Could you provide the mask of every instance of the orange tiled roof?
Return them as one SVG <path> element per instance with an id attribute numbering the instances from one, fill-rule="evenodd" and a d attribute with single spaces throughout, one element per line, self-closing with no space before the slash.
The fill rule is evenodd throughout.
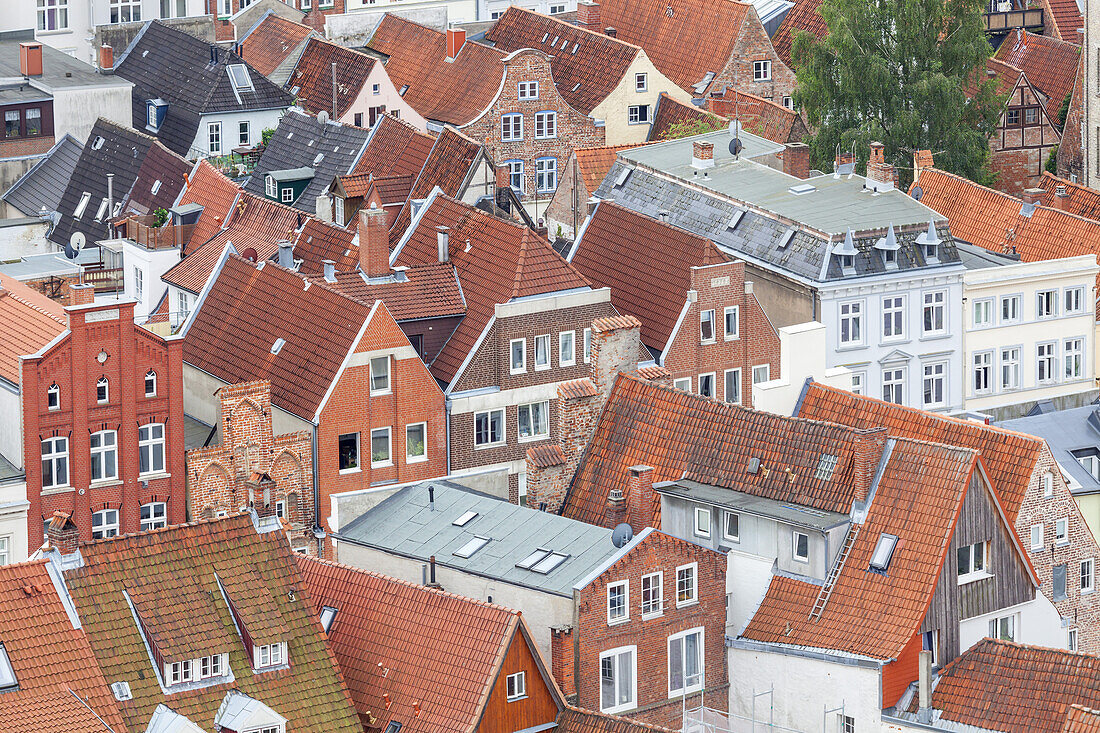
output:
<path id="1" fill-rule="evenodd" d="M 557 89 L 571 106 L 587 115 L 621 83 L 641 49 L 635 45 L 518 6 L 511 6 L 484 35 L 497 48 L 510 52 L 530 47 L 544 52 L 551 56 L 551 69 Z"/>
<path id="2" fill-rule="evenodd" d="M 694 106 L 682 103 L 661 92 L 657 102 L 653 121 L 648 138 L 651 141 L 665 140 L 674 125 L 692 122 L 698 122 L 707 125 L 706 131 L 718 130 L 727 126 L 728 121 L 716 115 Z"/>
<path id="3" fill-rule="evenodd" d="M 1058 120 L 1060 127 L 1064 122 L 1059 119 L 1059 112 L 1064 100 L 1071 92 L 1076 76 L 1081 49 L 1078 45 L 1046 36 L 1037 35 L 1018 28 L 1014 33 L 1010 32 L 1004 39 L 993 57 L 1022 70 L 1030 83 L 1047 97 L 1046 112 L 1050 120 Z"/>
<path id="4" fill-rule="evenodd" d="M 515 298 L 588 286 L 587 280 L 555 252 L 548 242 L 523 225 L 500 219 L 445 195 L 437 195 L 422 213 L 398 255 L 395 264 L 413 266 L 438 261 L 436 226 L 449 226 L 450 259 L 458 273 L 467 308 L 467 314 L 431 365 L 432 375 L 445 382 L 450 382 L 495 312 L 495 306 Z"/>
<path id="5" fill-rule="evenodd" d="M 1100 733 L 1100 710 L 1095 709 L 1072 703 L 1067 709 L 1065 723 L 1061 733 Z"/>
<path id="6" fill-rule="evenodd" d="M 402 204 L 406 201 L 416 180 L 416 175 L 411 174 L 377 177 L 372 173 L 357 173 L 337 177 L 344 192 L 349 197 L 362 197 L 366 195 L 372 183 L 384 206 Z"/>
<path id="7" fill-rule="evenodd" d="M 312 115 L 324 110 L 331 114 L 333 103 L 333 64 L 336 64 L 336 95 L 337 117 L 342 117 L 356 100 L 376 62 L 376 58 L 317 37 L 309 39 L 286 85 L 290 89 L 298 88 L 296 95 L 298 103 Z"/>
<path id="8" fill-rule="evenodd" d="M 801 142 L 808 134 L 808 130 L 800 114 L 773 101 L 727 87 L 724 91 L 712 94 L 707 100 L 708 109 L 728 120 L 736 117 L 745 129 L 752 133 L 778 143 Z"/>
<path id="9" fill-rule="evenodd" d="M 1023 261 L 1027 262 L 1100 253 L 1100 223 L 1046 206 L 1038 206 L 1029 218 L 1021 215 L 1022 202 L 1015 197 L 979 185 L 958 176 L 934 168 L 921 172 L 919 184 L 924 193 L 921 202 L 949 219 L 952 236 L 999 253 L 1015 248 Z"/>
<path id="10" fill-rule="evenodd" d="M 822 587 L 818 584 L 777 574 L 742 636 L 756 641 L 834 650 L 883 660 L 896 659 L 919 630 L 936 587 L 962 505 L 978 461 L 974 451 L 900 438 L 895 443 L 880 478 L 871 508 L 819 618 L 808 618 Z M 900 538 L 886 573 L 869 572 L 871 558 L 883 532 Z M 881 603 L 867 603 L 870 598 L 889 599 Z"/>
<path id="11" fill-rule="evenodd" d="M 287 719 L 288 730 L 358 733 L 362 731 L 346 687 L 310 606 L 299 591 L 304 583 L 284 533 L 277 531 L 258 534 L 248 513 L 226 518 L 81 544 L 84 566 L 65 572 L 65 580 L 105 679 L 128 682 L 134 699 L 119 705 L 129 730 L 143 731 L 158 704 L 164 703 L 205 730 L 213 730 L 215 716 L 228 691 L 235 689 L 260 701 Z M 227 653 L 236 680 L 165 696 L 124 594 L 140 582 L 164 607 L 181 604 L 175 590 L 188 585 L 199 592 L 234 642 L 227 646 L 206 644 L 209 653 Z M 263 627 L 283 624 L 288 653 L 288 669 L 256 674 L 221 594 L 224 586 L 248 623 L 263 608 Z M 191 625 L 182 613 L 170 631 L 203 647 L 202 629 Z M 250 593 L 234 592 L 241 582 L 250 588 Z"/>
<path id="12" fill-rule="evenodd" d="M 418 175 L 431 151 L 436 139 L 432 135 L 418 131 L 410 124 L 398 119 L 387 113 L 378 119 L 360 159 L 356 162 L 352 174 L 373 173 L 376 177 L 395 175 Z"/>
<path id="13" fill-rule="evenodd" d="M 20 379 L 19 357 L 35 353 L 67 329 L 68 321 L 63 309 L 55 302 L 20 282 L 6 275 L 0 274 L 0 322 L 8 324 L 0 333 L 0 377 L 18 386 Z"/>
<path id="14" fill-rule="evenodd" d="M 459 125 L 472 121 L 486 109 L 499 90 L 504 72 L 502 61 L 506 53 L 476 42 L 467 41 L 452 62 L 446 61 L 446 39 L 444 33 L 388 13 L 383 16 L 368 45 L 370 49 L 389 57 L 385 62 L 386 71 L 397 89 L 409 86 L 402 98 L 427 119 Z"/>
<path id="15" fill-rule="evenodd" d="M 601 25 L 616 28 L 617 38 L 643 48 L 654 65 L 675 84 L 688 91 L 703 80 L 708 72 L 719 73 L 726 68 L 743 25 L 750 12 L 756 17 L 749 4 L 730 0 L 604 0 L 600 2 Z"/>
<path id="16" fill-rule="evenodd" d="M 5 611 L 0 616 L 0 637 L 17 679 L 18 689 L 0 694 L 0 728 L 7 733 L 106 733 L 105 722 L 120 732 L 125 729 L 118 707 L 94 655 L 84 631 L 74 629 L 42 560 L 0 567 L 0 607 Z"/>
<path id="17" fill-rule="evenodd" d="M 1082 39 L 1078 31 L 1084 26 L 1082 14 L 1076 0 L 1044 0 L 1050 11 L 1047 17 L 1054 22 L 1058 38 L 1072 43 Z"/>
<path id="18" fill-rule="evenodd" d="M 435 262 L 410 267 L 404 271 L 405 281 L 367 281 L 359 271 L 340 272 L 334 287 L 344 294 L 367 303 L 382 299 L 396 321 L 426 318 L 434 318 L 465 314 L 465 306 L 455 270 L 452 264 Z"/>
<path id="19" fill-rule="evenodd" d="M 608 200 L 599 204 L 587 224 L 570 262 L 597 287 L 611 287 L 613 305 L 620 313 L 632 315 L 641 320 L 641 341 L 652 350 L 663 351 L 679 318 L 691 284 L 691 268 L 728 261 L 710 240 L 623 207 Z M 638 242 L 647 242 L 644 248 L 636 246 Z"/>
<path id="20" fill-rule="evenodd" d="M 204 207 L 190 239 L 185 248 L 186 255 L 216 235 L 226 222 L 236 197 L 242 189 L 204 160 L 198 163 L 191 175 L 180 201 L 180 205 L 196 203 Z"/>
<path id="21" fill-rule="evenodd" d="M 307 274 L 323 273 L 323 261 L 327 259 L 335 262 L 335 272 L 348 272 L 355 269 L 359 262 L 357 245 L 352 242 L 357 233 L 355 227 L 346 229 L 312 218 L 307 220 L 295 239 L 293 254 L 294 259 L 302 261 L 298 268 L 300 272 Z"/>
<path id="22" fill-rule="evenodd" d="M 672 733 L 671 729 L 634 720 L 629 718 L 569 706 L 558 715 L 556 733 Z"/>
<path id="23" fill-rule="evenodd" d="M 790 9 L 773 36 L 772 43 L 777 53 L 784 63 L 793 69 L 792 56 L 793 42 L 799 31 L 804 31 L 809 33 L 819 40 L 824 38 L 828 33 L 828 27 L 819 10 L 824 0 L 794 0 L 794 5 Z"/>
<path id="24" fill-rule="evenodd" d="M 1043 199 L 1045 205 L 1100 222 L 1100 191 L 1058 177 L 1045 170 L 1039 182 L 1040 187 L 1044 188 L 1047 192 Z M 1055 197 L 1056 189 L 1059 185 L 1065 186 L 1068 197 L 1059 199 Z"/>
<path id="25" fill-rule="evenodd" d="M 402 733 L 463 733 L 476 727 L 496 678 L 497 670 L 521 625 L 519 612 L 367 571 L 299 555 L 297 559 L 314 612 L 319 614 L 324 605 L 338 609 L 327 637 L 360 714 L 370 712 L 378 719 L 371 729 L 382 730 L 391 719 L 403 722 Z M 391 676 L 383 678 L 379 665 L 389 670 Z M 413 704 L 418 702 L 421 713 L 414 715 Z M 383 693 L 388 693 L 392 704 L 383 699 Z"/>
<path id="26" fill-rule="evenodd" d="M 575 158 L 586 190 L 591 193 L 599 187 L 617 158 L 618 152 L 640 146 L 640 145 L 629 144 L 625 145 L 585 148 L 578 148 L 574 150 Z"/>
<path id="27" fill-rule="evenodd" d="M 245 61 L 263 75 L 268 76 L 307 38 L 314 33 L 314 29 L 274 14 L 265 17 L 247 36 L 240 44 L 240 54 Z"/>
<path id="28" fill-rule="evenodd" d="M 932 695 L 932 708 L 942 712 L 942 719 L 989 729 L 1035 733 L 1060 733 L 1065 725 L 1070 705 L 1076 704 L 1094 708 L 1100 706 L 1100 657 L 1056 649 L 1018 644 L 986 638 L 973 646 L 942 669 Z"/>
<path id="29" fill-rule="evenodd" d="M 979 453 L 994 489 L 1010 522 L 1015 523 L 1033 471 L 1043 449 L 1043 442 L 1035 437 L 972 421 L 964 420 L 891 403 L 813 382 L 808 385 L 800 401 L 797 415 L 803 418 L 828 421 L 861 429 L 886 427 L 891 436 L 918 439 L 975 450 Z"/>

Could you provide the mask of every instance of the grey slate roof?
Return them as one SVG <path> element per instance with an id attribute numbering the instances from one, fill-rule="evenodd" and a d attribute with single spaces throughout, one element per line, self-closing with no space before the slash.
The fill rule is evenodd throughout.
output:
<path id="1" fill-rule="evenodd" d="M 264 178 L 269 173 L 300 168 L 312 168 L 315 176 L 292 206 L 313 215 L 316 210 L 316 197 L 327 191 L 335 176 L 350 173 L 366 145 L 371 131 L 330 121 L 324 122 L 295 108 L 284 115 L 244 187 L 246 191 L 259 196 L 265 196 Z M 319 154 L 324 156 L 317 160 Z"/>
<path id="2" fill-rule="evenodd" d="M 436 480 L 403 488 L 343 528 L 340 537 L 361 545 L 427 562 L 433 554 L 440 565 L 561 596 L 570 596 L 574 585 L 619 551 L 611 542 L 611 530 L 550 513 L 516 505 L 501 499 L 474 491 L 445 480 Z M 569 555 L 558 567 L 546 574 L 515 567 L 539 547 Z M 467 559 L 452 554 L 475 536 L 489 537 L 491 541 Z M 452 523 L 468 511 L 478 512 L 477 516 L 460 528 Z M 429 505 L 429 485 L 434 487 L 434 511 Z"/>
<path id="3" fill-rule="evenodd" d="M 115 73 L 134 83 L 132 102 L 133 126 L 156 135 L 170 150 L 186 156 L 196 136 L 201 115 L 223 112 L 288 108 L 293 102 L 292 96 L 244 62 L 237 54 L 154 20 L 145 25 L 116 64 Z M 161 98 L 169 102 L 165 119 L 157 132 L 147 128 L 146 100 Z M 234 64 L 245 64 L 255 91 L 235 92 L 227 67 Z M 216 63 L 211 60 L 212 49 L 216 49 Z"/>
<path id="4" fill-rule="evenodd" d="M 1018 264 L 1020 259 L 988 250 L 983 247 L 956 240 L 956 247 L 959 253 L 962 264 L 969 270 L 983 269 L 1007 265 Z"/>
<path id="5" fill-rule="evenodd" d="M 57 211 L 69 180 L 76 166 L 82 151 L 82 143 L 67 134 L 58 140 L 45 157 L 24 174 L 1 198 L 28 216 L 35 216 L 43 211 L 50 212 Z"/>
<path id="6" fill-rule="evenodd" d="M 1072 488 L 1073 494 L 1084 494 L 1100 492 L 1100 483 L 1074 456 L 1073 451 L 1083 452 L 1094 451 L 1100 460 L 1100 406 L 1093 404 L 1087 406 L 998 422 L 999 427 L 1035 436 L 1044 439 L 1062 470 L 1069 475 L 1080 488 Z"/>
<path id="7" fill-rule="evenodd" d="M 742 257 L 811 281 L 823 282 L 887 273 L 884 261 L 873 248 L 879 236 L 856 237 L 853 242 L 860 253 L 855 262 L 855 276 L 844 276 L 836 257 L 831 257 L 829 240 L 817 234 L 739 205 L 728 198 L 700 191 L 685 182 L 636 167 L 620 187 L 615 185 L 631 166 L 621 154 L 594 195 L 600 198 L 613 200 L 619 205 L 652 217 L 664 210 L 668 212 L 667 223 L 712 240 L 730 256 Z M 915 230 L 896 234 L 899 245 L 898 272 L 928 267 L 942 267 L 959 264 L 959 257 L 946 224 L 938 226 L 939 236 L 944 240 L 939 249 L 940 264 L 927 264 L 913 241 L 920 232 Z M 744 212 L 733 230 L 728 227 L 738 212 Z M 796 231 L 784 247 L 780 247 L 793 227 Z M 853 191 L 852 196 L 867 196 Z"/>

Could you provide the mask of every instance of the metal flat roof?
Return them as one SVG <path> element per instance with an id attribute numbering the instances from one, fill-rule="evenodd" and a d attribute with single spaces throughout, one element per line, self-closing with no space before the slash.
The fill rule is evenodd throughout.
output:
<path id="1" fill-rule="evenodd" d="M 516 505 L 496 497 L 480 493 L 446 480 L 435 480 L 403 488 L 353 521 L 341 531 L 340 536 L 357 544 L 427 562 L 434 554 L 439 565 L 563 596 L 571 596 L 574 585 L 619 550 L 611 542 L 612 530 L 546 512 Z M 545 575 L 516 565 L 540 548 L 567 555 L 567 559 Z M 465 558 L 453 554 L 476 537 L 488 538 L 488 543 Z M 454 523 L 469 511 L 477 515 L 461 526 Z M 434 508 L 429 505 L 429 486 L 434 487 Z"/>
<path id="2" fill-rule="evenodd" d="M 773 518 L 783 522 L 823 531 L 848 522 L 850 518 L 848 514 L 819 510 L 801 506 L 791 503 L 760 497 L 730 489 L 718 487 L 686 479 L 655 486 L 655 490 L 662 494 L 716 506 L 733 511 Z"/>
<path id="3" fill-rule="evenodd" d="M 21 260 L 0 266 L 0 272 L 20 281 L 24 281 L 53 276 L 69 276 L 79 274 L 81 261 L 68 259 L 63 253 L 46 253 L 25 256 Z M 97 252 L 88 262 L 98 261 L 98 249 L 93 247 Z M 81 254 L 89 250 L 85 248 Z"/>
<path id="4" fill-rule="evenodd" d="M 90 65 L 44 43 L 42 47 L 43 61 L 43 75 L 31 77 L 33 85 L 40 85 L 42 89 L 49 91 L 54 89 L 89 86 L 114 87 L 132 87 L 131 82 L 119 76 L 99 73 Z M 0 76 L 9 78 L 22 76 L 20 69 L 20 39 L 1 39 L 0 44 Z"/>
<path id="5" fill-rule="evenodd" d="M 1044 413 L 1026 417 L 996 422 L 995 426 L 1041 438 L 1046 441 L 1058 465 L 1081 487 L 1071 489 L 1076 494 L 1100 492 L 1100 482 L 1073 456 L 1073 451 L 1094 449 L 1100 452 L 1100 406 L 1093 404 L 1082 407 Z"/>

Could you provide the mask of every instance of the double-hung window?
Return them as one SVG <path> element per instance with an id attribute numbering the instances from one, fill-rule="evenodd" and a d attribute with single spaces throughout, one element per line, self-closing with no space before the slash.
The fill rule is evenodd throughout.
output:
<path id="1" fill-rule="evenodd" d="M 117 509 L 105 509 L 94 512 L 92 516 L 92 539 L 103 539 L 117 536 L 119 532 L 119 518 Z"/>
<path id="2" fill-rule="evenodd" d="M 1068 380 L 1075 379 L 1081 379 L 1084 375 L 1084 352 L 1083 350 L 1084 338 L 1069 338 L 1064 340 L 1063 345 L 1064 378 Z"/>
<path id="3" fill-rule="evenodd" d="M 753 80 L 757 82 L 771 80 L 771 60 L 758 60 L 753 62 Z"/>
<path id="4" fill-rule="evenodd" d="M 209 152 L 213 155 L 222 155 L 222 134 L 221 121 L 217 122 L 210 122 L 208 125 L 208 134 Z"/>
<path id="5" fill-rule="evenodd" d="M 945 311 L 946 291 L 940 291 L 923 293 L 923 335 L 936 335 L 945 333 Z"/>
<path id="6" fill-rule="evenodd" d="M 555 190 L 557 185 L 557 160 L 554 158 L 541 158 L 536 161 L 536 184 L 538 192 L 551 192 Z"/>
<path id="7" fill-rule="evenodd" d="M 117 479 L 117 432 L 113 430 L 106 430 L 91 434 L 90 438 L 91 460 L 91 482 Z"/>
<path id="8" fill-rule="evenodd" d="M 1020 347 L 1005 347 L 1000 350 L 1001 370 L 1001 390 L 1012 390 L 1020 388 Z"/>
<path id="9" fill-rule="evenodd" d="M 840 345 L 854 345 L 862 342 L 862 301 L 853 301 L 840 304 Z"/>
<path id="10" fill-rule="evenodd" d="M 1001 324 L 1018 323 L 1021 319 L 1021 295 L 1012 295 L 1001 297 Z"/>
<path id="11" fill-rule="evenodd" d="M 585 328 L 583 332 L 583 360 L 585 364 L 590 362 L 592 346 L 592 332 L 591 328 Z"/>
<path id="12" fill-rule="evenodd" d="M 549 401 L 544 401 L 535 403 L 519 405 L 518 410 L 518 427 L 520 440 L 537 440 L 549 437 Z"/>
<path id="13" fill-rule="evenodd" d="M 643 92 L 647 91 L 648 86 L 646 73 L 635 73 L 635 86 L 636 92 Z"/>
<path id="14" fill-rule="evenodd" d="M 904 400 L 904 367 L 891 367 L 883 370 L 883 400 L 895 404 L 902 404 Z"/>
<path id="15" fill-rule="evenodd" d="M 110 23 L 116 23 L 136 22 L 141 20 L 141 0 L 111 0 L 110 5 Z"/>
<path id="16" fill-rule="evenodd" d="M 390 427 L 372 429 L 371 434 L 371 462 L 372 466 L 385 466 L 392 465 L 392 435 Z"/>
<path id="17" fill-rule="evenodd" d="M 641 581 L 641 611 L 643 619 L 659 616 L 663 613 L 663 573 L 658 572 L 642 576 Z"/>
<path id="18" fill-rule="evenodd" d="M 1037 291 L 1036 298 L 1036 319 L 1052 318 L 1057 316 L 1057 310 L 1058 292 L 1054 290 Z"/>
<path id="19" fill-rule="evenodd" d="M 68 0 L 37 0 L 37 30 L 42 31 L 56 31 L 68 28 Z"/>
<path id="20" fill-rule="evenodd" d="M 538 99 L 539 94 L 538 83 L 537 81 L 524 81 L 518 83 L 517 93 L 519 100 L 533 100 Z"/>
<path id="21" fill-rule="evenodd" d="M 711 309 L 700 311 L 700 335 L 701 343 L 713 343 L 715 340 L 715 334 L 714 325 L 715 311 Z"/>
<path id="22" fill-rule="evenodd" d="M 536 113 L 535 118 L 535 139 L 549 139 L 557 137 L 556 119 L 558 114 L 554 111 L 545 111 Z"/>
<path id="23" fill-rule="evenodd" d="M 158 473 L 165 472 L 165 455 L 164 424 L 158 423 L 150 423 L 139 427 L 138 433 L 139 437 L 139 474 Z"/>
<path id="24" fill-rule="evenodd" d="M 992 391 L 992 373 L 993 351 L 984 351 L 973 354 L 973 389 L 975 394 L 986 394 Z"/>
<path id="25" fill-rule="evenodd" d="M 703 686 L 704 652 L 704 629 L 700 627 L 672 635 L 668 639 L 669 697 L 675 697 L 701 690 Z"/>
<path id="26" fill-rule="evenodd" d="M 947 366 L 945 362 L 935 362 L 923 364 L 923 406 L 927 408 L 940 407 L 946 404 L 946 370 Z"/>
<path id="27" fill-rule="evenodd" d="M 636 708 L 636 669 L 637 649 L 635 645 L 608 650 L 600 654 L 600 711 L 606 713 L 617 713 Z"/>
<path id="28" fill-rule="evenodd" d="M 724 398 L 726 402 L 740 404 L 741 400 L 741 369 L 736 368 L 724 371 L 724 385 L 725 389 Z"/>
<path id="29" fill-rule="evenodd" d="M 882 339 L 899 339 L 904 337 L 904 296 L 891 296 L 883 299 L 882 308 L 883 324 Z"/>
<path id="30" fill-rule="evenodd" d="M 511 160 L 506 162 L 509 173 L 509 186 L 523 193 L 525 189 L 524 180 L 524 164 L 522 160 Z"/>
<path id="31" fill-rule="evenodd" d="M 573 366 L 576 362 L 575 355 L 575 331 L 563 331 L 559 333 L 559 367 Z"/>
<path id="32" fill-rule="evenodd" d="M 551 365 L 550 348 L 550 334 L 538 335 L 534 337 L 534 369 L 537 371 L 548 369 Z"/>
<path id="33" fill-rule="evenodd" d="M 972 326 L 975 328 L 981 328 L 991 326 L 993 322 L 993 300 L 989 298 L 974 300 L 972 307 Z"/>
<path id="34" fill-rule="evenodd" d="M 505 441 L 504 409 L 497 409 L 488 411 L 476 413 L 474 417 L 475 447 L 484 447 L 501 444 Z"/>
<path id="35" fill-rule="evenodd" d="M 697 602 L 697 563 L 693 563 L 686 565 L 677 567 L 676 572 L 676 601 L 677 607 L 689 605 Z"/>
<path id="36" fill-rule="evenodd" d="M 650 109 L 648 105 L 630 105 L 628 108 L 628 124 L 644 124 L 650 122 Z"/>
<path id="37" fill-rule="evenodd" d="M 1052 342 L 1037 344 L 1036 369 L 1036 378 L 1039 383 L 1050 383 L 1054 381 L 1056 377 L 1055 364 L 1055 351 L 1056 345 Z"/>
<path id="38" fill-rule="evenodd" d="M 140 506 L 140 531 L 147 531 L 162 528 L 166 526 L 166 506 L 165 502 L 151 502 Z"/>
<path id="39" fill-rule="evenodd" d="M 739 338 L 739 306 L 729 306 L 724 309 L 724 336 L 725 340 L 734 340 Z"/>
<path id="40" fill-rule="evenodd" d="M 1085 312 L 1085 292 L 1083 287 L 1067 288 L 1064 292 L 1064 314 L 1070 314 L 1081 313 Z"/>
<path id="41" fill-rule="evenodd" d="M 518 141 L 523 140 L 523 116 L 517 112 L 510 114 L 506 114 L 501 116 L 501 138 L 503 142 Z"/>
<path id="42" fill-rule="evenodd" d="M 1094 570 L 1095 566 L 1094 559 L 1090 558 L 1080 562 L 1080 589 L 1081 593 L 1091 593 L 1094 589 Z"/>
<path id="43" fill-rule="evenodd" d="M 629 581 L 625 580 L 607 584 L 607 621 L 609 625 L 621 623 L 629 620 Z"/>
<path id="44" fill-rule="evenodd" d="M 42 487 L 45 489 L 59 487 L 68 485 L 68 437 L 54 437 L 43 440 L 41 444 L 42 464 Z"/>

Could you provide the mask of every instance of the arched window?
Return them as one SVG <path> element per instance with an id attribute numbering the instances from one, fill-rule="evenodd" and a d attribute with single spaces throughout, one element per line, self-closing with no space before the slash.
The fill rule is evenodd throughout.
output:
<path id="1" fill-rule="evenodd" d="M 108 380 L 105 376 L 98 379 L 96 387 L 97 403 L 103 404 L 109 402 L 109 384 Z"/>
<path id="2" fill-rule="evenodd" d="M 147 397 L 154 397 L 157 393 L 157 375 L 151 368 L 146 374 L 144 379 L 145 395 Z"/>
<path id="3" fill-rule="evenodd" d="M 47 391 L 47 399 L 48 409 L 52 411 L 55 410 L 59 410 L 60 405 L 59 404 L 60 388 L 56 383 L 52 383 Z"/>

